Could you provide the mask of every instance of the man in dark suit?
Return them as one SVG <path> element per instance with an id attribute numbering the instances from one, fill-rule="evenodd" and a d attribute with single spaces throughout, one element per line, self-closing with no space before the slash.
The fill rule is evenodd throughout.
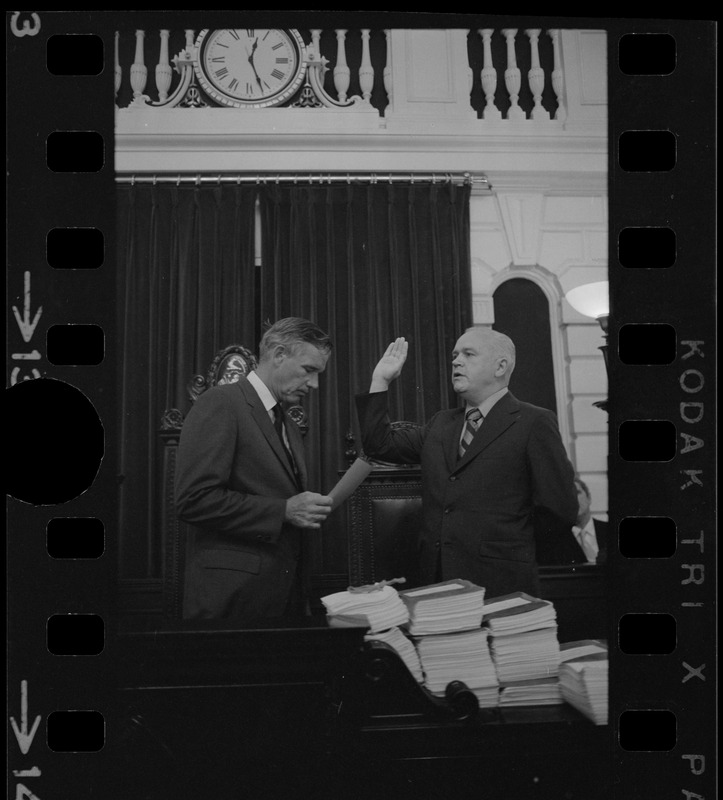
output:
<path id="1" fill-rule="evenodd" d="M 307 605 L 301 568 L 305 532 L 319 528 L 332 508 L 332 498 L 306 490 L 307 475 L 301 434 L 296 424 L 283 413 L 283 406 L 296 403 L 312 389 L 318 388 L 319 375 L 324 371 L 331 349 L 331 339 L 313 323 L 299 318 L 285 318 L 272 325 L 261 339 L 258 368 L 234 383 L 212 387 L 199 396 L 185 419 L 178 449 L 175 486 L 178 517 L 196 527 L 194 552 L 188 554 L 184 599 L 184 618 L 242 619 L 303 613 Z"/>
<path id="2" fill-rule="evenodd" d="M 584 564 L 605 564 L 607 552 L 607 522 L 591 517 L 591 495 L 588 485 L 577 476 L 575 482 L 579 507 L 577 520 L 572 526 L 546 509 L 537 509 L 535 513 L 535 532 L 537 559 L 539 564 L 552 565 Z"/>
<path id="3" fill-rule="evenodd" d="M 419 538 L 420 582 L 424 584 L 461 577 L 485 587 L 487 598 L 521 590 L 539 596 L 539 583 L 533 534 L 533 508 L 544 506 L 573 525 L 578 509 L 574 486 L 574 471 L 562 443 L 554 413 L 518 400 L 507 390 L 515 359 L 515 346 L 507 336 L 479 326 L 465 331 L 454 347 L 452 362 L 452 384 L 465 407 L 437 412 L 422 428 L 392 428 L 387 407 L 388 386 L 401 372 L 407 353 L 407 343 L 402 337 L 391 343 L 374 369 L 369 393 L 356 396 L 364 450 L 368 456 L 398 463 L 421 463 L 422 489 L 422 527 Z"/>

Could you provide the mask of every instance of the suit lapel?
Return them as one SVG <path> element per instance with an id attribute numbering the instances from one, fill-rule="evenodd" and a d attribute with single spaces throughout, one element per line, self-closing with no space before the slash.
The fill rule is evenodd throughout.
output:
<path id="1" fill-rule="evenodd" d="M 449 471 L 452 472 L 457 468 L 459 461 L 458 457 L 459 447 L 459 443 L 462 433 L 462 428 L 464 424 L 464 408 L 460 408 L 454 410 L 444 423 L 445 427 L 442 433 L 446 463 Z"/>
<path id="2" fill-rule="evenodd" d="M 270 418 L 269 414 L 255 389 L 243 376 L 237 383 L 251 409 L 252 416 L 285 470 L 296 485 L 297 479 L 288 461 L 287 455 L 279 438 L 273 423 Z M 297 457 L 296 449 L 292 446 L 292 451 L 299 465 L 299 461 Z M 289 441 L 293 442 L 292 434 L 289 434 Z"/>
<path id="3" fill-rule="evenodd" d="M 495 404 L 476 433 L 463 457 L 456 462 L 456 468 L 463 467 L 478 455 L 495 440 L 512 426 L 516 421 L 520 409 L 518 401 L 508 392 Z M 455 449 L 458 444 L 458 438 L 455 442 Z M 461 435 L 461 426 L 459 426 L 459 435 Z"/>

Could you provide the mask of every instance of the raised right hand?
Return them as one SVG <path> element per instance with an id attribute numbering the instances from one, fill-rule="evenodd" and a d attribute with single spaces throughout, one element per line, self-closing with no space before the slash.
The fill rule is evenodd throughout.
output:
<path id="1" fill-rule="evenodd" d="M 374 369 L 370 388 L 370 392 L 379 391 L 385 391 L 391 382 L 401 375 L 402 368 L 406 360 L 408 348 L 408 343 L 404 337 L 397 337 L 388 347 Z"/>
<path id="2" fill-rule="evenodd" d="M 301 528 L 319 529 L 332 509 L 333 501 L 331 497 L 307 491 L 291 497 L 286 502 L 286 521 L 295 526 Z"/>

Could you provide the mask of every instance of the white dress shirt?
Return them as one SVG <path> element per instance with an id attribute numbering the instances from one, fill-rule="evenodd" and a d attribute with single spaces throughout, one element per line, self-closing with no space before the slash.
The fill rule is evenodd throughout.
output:
<path id="1" fill-rule="evenodd" d="M 582 548 L 589 563 L 596 563 L 598 553 L 599 549 L 596 536 L 593 518 L 590 518 L 585 526 L 581 528 L 575 524 L 572 528 L 574 535 Z"/>
<path id="2" fill-rule="evenodd" d="M 272 393 L 265 384 L 254 371 L 250 371 L 247 378 L 258 394 L 273 424 L 275 417 L 273 409 L 278 404 Z M 290 451 L 290 446 L 285 425 L 283 427 L 283 436 L 286 446 Z"/>

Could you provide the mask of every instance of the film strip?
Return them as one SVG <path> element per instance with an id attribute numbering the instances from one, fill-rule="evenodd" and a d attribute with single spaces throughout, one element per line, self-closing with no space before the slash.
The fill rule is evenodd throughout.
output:
<path id="1" fill-rule="evenodd" d="M 118 363 L 116 358 L 114 125 L 112 56 L 115 30 L 140 12 L 22 12 L 6 12 L 7 74 L 7 313 L 6 422 L 12 433 L 7 462 L 9 797 L 34 798 L 93 796 L 117 741 L 106 717 L 114 705 L 114 669 L 104 644 L 112 633 L 119 537 L 115 521 Z M 716 215 L 715 210 L 716 28 L 714 22 L 652 19 L 565 19 L 561 25 L 608 31 L 610 271 L 609 443 L 610 525 L 619 534 L 608 565 L 610 666 L 609 755 L 616 797 L 714 798 L 716 789 L 716 603 L 715 334 Z M 203 26 L 184 13 L 176 28 L 229 26 L 218 12 L 205 15 Z M 465 18 L 432 14 L 426 22 L 441 27 L 464 27 Z M 409 19 L 384 21 L 404 28 Z"/>

